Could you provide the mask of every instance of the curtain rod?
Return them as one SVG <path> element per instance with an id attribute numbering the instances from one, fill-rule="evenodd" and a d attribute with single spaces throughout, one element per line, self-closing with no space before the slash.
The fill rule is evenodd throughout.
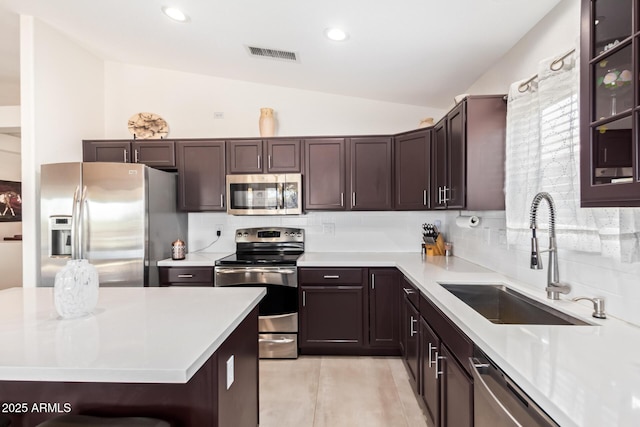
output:
<path id="1" fill-rule="evenodd" d="M 564 65 L 564 60 L 569 56 L 575 52 L 575 48 L 569 51 L 560 57 L 554 60 L 550 65 L 550 69 L 553 71 L 559 71 Z M 535 74 L 534 76 L 519 85 L 518 90 L 520 93 L 524 93 L 530 89 L 530 85 L 534 80 L 538 78 L 538 74 Z"/>

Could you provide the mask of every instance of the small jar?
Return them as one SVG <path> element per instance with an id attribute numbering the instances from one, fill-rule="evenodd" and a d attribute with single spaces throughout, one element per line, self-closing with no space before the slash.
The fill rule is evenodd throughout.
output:
<path id="1" fill-rule="evenodd" d="M 185 242 L 179 239 L 173 242 L 172 243 L 171 252 L 171 256 L 173 260 L 181 260 L 185 259 L 186 255 L 186 247 Z"/>
<path id="2" fill-rule="evenodd" d="M 445 242 L 444 245 L 445 252 L 445 256 L 452 256 L 452 246 L 453 246 L 451 242 Z"/>

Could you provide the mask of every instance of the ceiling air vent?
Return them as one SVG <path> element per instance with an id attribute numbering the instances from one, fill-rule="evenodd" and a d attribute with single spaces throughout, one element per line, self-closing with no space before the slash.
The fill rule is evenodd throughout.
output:
<path id="1" fill-rule="evenodd" d="M 251 56 L 277 60 L 288 62 L 299 62 L 298 55 L 294 52 L 274 49 L 258 47 L 250 46 L 246 46 Z"/>

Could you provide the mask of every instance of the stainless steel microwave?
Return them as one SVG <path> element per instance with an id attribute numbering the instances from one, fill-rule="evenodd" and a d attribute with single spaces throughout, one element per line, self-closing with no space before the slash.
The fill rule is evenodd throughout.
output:
<path id="1" fill-rule="evenodd" d="M 302 174 L 253 174 L 251 175 L 227 175 L 227 213 L 234 215 L 293 215 L 302 213 Z"/>

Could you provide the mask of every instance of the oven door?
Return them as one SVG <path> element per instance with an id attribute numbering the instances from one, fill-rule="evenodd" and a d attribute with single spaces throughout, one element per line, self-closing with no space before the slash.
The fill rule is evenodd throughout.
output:
<path id="1" fill-rule="evenodd" d="M 301 174 L 266 174 L 262 175 L 227 175 L 227 213 L 234 215 L 289 215 L 302 213 L 302 194 L 301 190 L 302 184 Z"/>
<path id="2" fill-rule="evenodd" d="M 285 333 L 298 331 L 298 283 L 296 266 L 290 267 L 215 267 L 215 287 L 237 286 L 246 287 L 266 287 L 266 295 L 259 304 L 259 332 L 270 332 Z"/>

